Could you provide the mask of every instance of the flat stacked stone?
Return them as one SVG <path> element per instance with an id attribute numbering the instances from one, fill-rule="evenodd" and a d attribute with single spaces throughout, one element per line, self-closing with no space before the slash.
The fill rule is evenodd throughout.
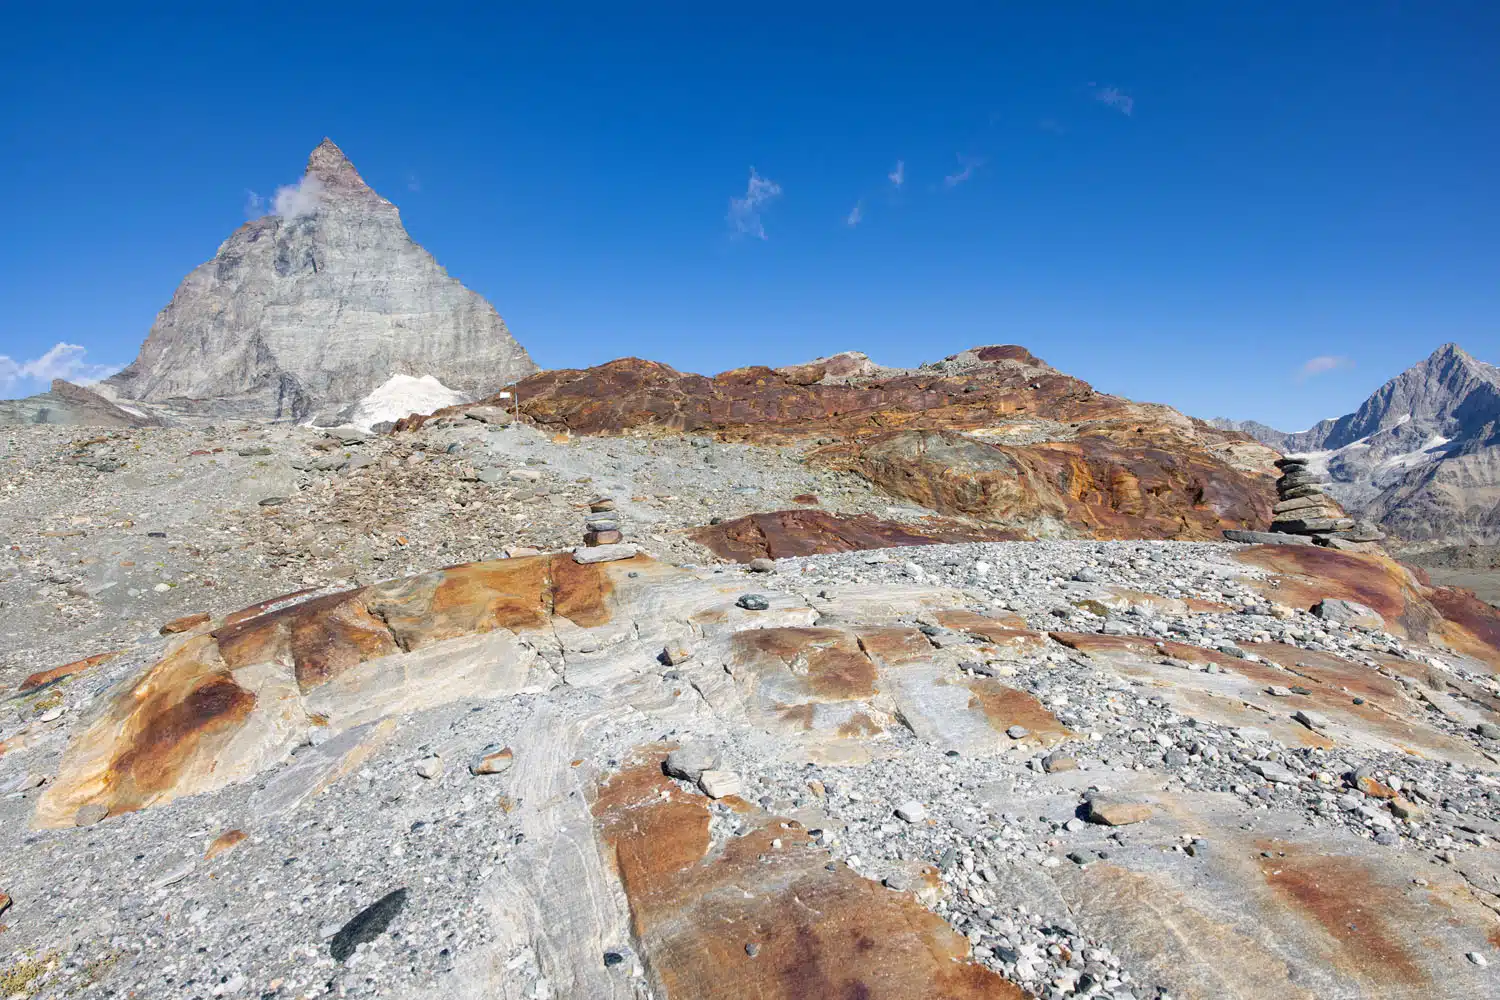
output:
<path id="1" fill-rule="evenodd" d="M 584 546 L 593 547 L 618 544 L 623 541 L 623 533 L 620 531 L 613 500 L 608 498 L 600 498 L 590 503 L 590 514 L 585 523 Z"/>

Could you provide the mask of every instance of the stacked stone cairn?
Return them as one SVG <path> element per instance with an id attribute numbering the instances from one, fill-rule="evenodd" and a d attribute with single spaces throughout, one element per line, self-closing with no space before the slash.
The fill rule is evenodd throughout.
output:
<path id="1" fill-rule="evenodd" d="M 1284 457 L 1273 463 L 1283 472 L 1276 482 L 1278 502 L 1274 505 L 1270 533 L 1304 537 L 1318 545 L 1345 550 L 1364 551 L 1377 549 L 1385 534 L 1370 523 L 1349 518 L 1338 503 L 1324 492 L 1318 476 L 1310 470 L 1308 459 L 1299 457 Z"/>
<path id="2" fill-rule="evenodd" d="M 584 543 L 586 547 L 596 547 L 621 543 L 623 538 L 615 512 L 615 502 L 609 498 L 598 498 L 589 504 L 590 514 L 585 522 Z"/>

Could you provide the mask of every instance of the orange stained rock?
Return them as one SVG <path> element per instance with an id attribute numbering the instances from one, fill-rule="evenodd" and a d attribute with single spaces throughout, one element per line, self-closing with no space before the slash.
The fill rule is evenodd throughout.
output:
<path id="1" fill-rule="evenodd" d="M 109 661 L 121 654 L 124 650 L 115 650 L 94 655 L 57 667 L 31 674 L 21 683 L 19 689 L 21 693 L 31 691 L 60 679 L 78 674 Z"/>
<path id="2" fill-rule="evenodd" d="M 199 612 L 174 619 L 162 625 L 159 630 L 159 634 L 163 635 L 176 634 L 192 630 L 211 621 L 211 616 L 206 612 Z"/>
<path id="3" fill-rule="evenodd" d="M 735 633 L 731 639 L 736 659 L 746 660 L 761 659 L 781 662 L 791 674 L 799 678 L 808 694 L 823 700 L 849 700 L 873 697 L 877 692 L 877 673 L 874 665 L 860 649 L 858 641 L 852 633 L 830 628 L 773 628 L 745 630 Z"/>
<path id="4" fill-rule="evenodd" d="M 892 892 L 842 866 L 827 871 L 828 852 L 810 846 L 806 831 L 794 822 L 760 814 L 758 825 L 710 856 L 708 799 L 684 792 L 660 772 L 665 749 L 643 752 L 600 788 L 593 808 L 602 837 L 625 887 L 636 944 L 655 982 L 672 1000 L 780 1000 L 857 997 L 867 1000 L 1021 1000 L 1026 995 L 1014 985 L 966 959 L 969 943 L 907 894 Z"/>
<path id="5" fill-rule="evenodd" d="M 1271 581 L 1252 583 L 1262 594 L 1280 603 L 1308 609 L 1325 597 L 1355 601 L 1372 608 L 1394 628 L 1407 610 L 1407 598 L 1416 583 L 1399 563 L 1379 554 L 1345 552 L 1316 546 L 1286 546 L 1268 545 L 1249 548 L 1234 554 L 1238 561 L 1278 574 L 1273 585 Z"/>
<path id="6" fill-rule="evenodd" d="M 1390 989 L 1423 986 L 1429 982 L 1413 953 L 1410 935 L 1391 926 L 1389 915 L 1409 908 L 1401 890 L 1382 882 L 1364 863 L 1353 858 L 1311 852 L 1298 844 L 1282 841 L 1263 841 L 1256 846 L 1271 856 L 1259 859 L 1259 867 L 1267 885 L 1291 908 L 1320 926 L 1328 938 L 1328 962 L 1350 977 Z"/>
<path id="7" fill-rule="evenodd" d="M 956 609 L 935 612 L 933 618 L 944 627 L 965 632 L 996 642 L 1012 638 L 1020 632 L 1040 637 L 1039 633 L 1031 632 L 1022 616 L 1011 612 L 1003 612 L 992 616 L 988 616 L 965 610 Z"/>
<path id="8" fill-rule="evenodd" d="M 549 556 L 532 556 L 461 565 L 417 576 L 316 598 L 249 617 L 233 616 L 214 635 L 225 662 L 232 668 L 264 661 L 293 666 L 302 691 L 312 690 L 362 662 L 400 652 L 419 649 L 449 639 L 504 629 L 526 631 L 546 628 L 553 614 L 565 616 L 584 628 L 608 623 L 612 574 L 650 563 L 644 556 L 611 564 L 580 565 L 567 553 Z"/>
<path id="9" fill-rule="evenodd" d="M 107 768 L 102 776 L 102 788 L 88 799 L 106 806 L 111 815 L 138 809 L 171 790 L 181 769 L 197 757 L 211 757 L 214 746 L 224 742 L 253 709 L 255 696 L 241 688 L 226 669 L 207 667 L 200 659 L 210 638 L 203 636 L 189 641 L 150 670 L 111 710 L 119 719 L 119 733 Z"/>
<path id="10" fill-rule="evenodd" d="M 244 831 L 237 829 L 231 829 L 222 833 L 211 843 L 204 856 L 204 860 L 211 860 L 215 857 L 232 849 L 249 837 Z"/>
<path id="11" fill-rule="evenodd" d="M 1071 735 L 1071 731 L 1065 726 L 1030 693 L 1007 686 L 991 678 L 972 678 L 963 682 L 971 693 L 971 707 L 981 708 L 993 729 L 1002 732 L 1015 725 L 1023 726 L 1032 734 L 1022 742 L 1057 743 Z"/>
<path id="12" fill-rule="evenodd" d="M 883 520 L 868 514 L 845 516 L 821 510 L 795 509 L 754 514 L 690 530 L 689 537 L 721 557 L 744 563 L 759 557 L 781 558 L 923 544 L 1016 540 L 1027 536 L 1019 532 L 996 527 L 978 526 L 936 517 L 912 524 Z"/>

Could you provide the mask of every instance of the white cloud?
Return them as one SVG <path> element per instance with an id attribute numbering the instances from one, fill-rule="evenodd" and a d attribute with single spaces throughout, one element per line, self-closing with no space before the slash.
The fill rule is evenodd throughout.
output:
<path id="1" fill-rule="evenodd" d="M 898 160 L 893 170 L 887 175 L 894 187 L 899 188 L 903 186 L 905 178 L 904 160 Z"/>
<path id="2" fill-rule="evenodd" d="M 848 226 L 853 227 L 859 225 L 862 220 L 862 201 L 857 203 L 847 217 L 846 222 Z"/>
<path id="3" fill-rule="evenodd" d="M 1112 86 L 1100 87 L 1090 84 L 1094 99 L 1128 116 L 1133 114 L 1134 99 Z"/>
<path id="4" fill-rule="evenodd" d="M 13 398 L 45 391 L 53 379 L 62 379 L 79 384 L 86 385 L 99 381 L 119 371 L 121 366 L 94 364 L 85 361 L 86 349 L 79 345 L 59 342 L 38 358 L 21 361 L 0 354 L 0 397 Z"/>
<path id="5" fill-rule="evenodd" d="M 958 172 L 945 176 L 943 184 L 951 189 L 971 178 L 976 168 L 984 164 L 983 158 L 970 158 L 959 155 L 958 159 L 963 168 Z"/>
<path id="6" fill-rule="evenodd" d="M 1305 362 L 1297 371 L 1296 378 L 1299 382 L 1333 370 L 1347 368 L 1355 366 L 1353 360 L 1345 356 L 1329 356 L 1325 355 L 1312 358 Z"/>
<path id="7" fill-rule="evenodd" d="M 314 213 L 320 204 L 323 191 L 323 183 L 319 178 L 311 174 L 307 174 L 297 184 L 278 187 L 272 203 L 273 213 L 289 220 Z"/>
<path id="8" fill-rule="evenodd" d="M 727 220 L 733 229 L 736 236 L 749 234 L 763 240 L 767 238 L 760 216 L 762 209 L 782 193 L 781 187 L 773 181 L 760 176 L 752 165 L 750 169 L 750 177 L 744 197 L 731 197 Z"/>
<path id="9" fill-rule="evenodd" d="M 254 191 L 247 189 L 244 211 L 247 220 L 253 220 L 266 215 L 266 203 L 264 198 Z"/>

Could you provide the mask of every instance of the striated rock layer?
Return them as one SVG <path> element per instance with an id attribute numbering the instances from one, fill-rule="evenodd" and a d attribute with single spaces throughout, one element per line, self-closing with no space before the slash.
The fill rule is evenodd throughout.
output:
<path id="1" fill-rule="evenodd" d="M 950 587 L 883 582 L 803 588 L 803 573 L 758 578 L 674 568 L 644 556 L 585 566 L 568 553 L 466 564 L 344 592 L 269 600 L 105 660 L 30 682 L 15 703 L 32 721 L 0 750 L 7 857 L 7 895 L 21 915 L 9 938 L 50 947 L 91 920 L 115 942 L 148 926 L 156 945 L 81 969 L 102 992 L 204 996 L 172 978 L 210 942 L 241 948 L 233 976 L 214 966 L 211 978 L 269 996 L 313 966 L 320 995 L 502 997 L 1020 1000 L 1069 982 L 1072 995 L 1285 998 L 1481 995 L 1500 926 L 1493 804 L 1500 618 L 1380 557 L 1313 548 L 1138 545 L 1134 552 L 1176 558 L 1176 581 L 1211 563 L 1221 588 L 1238 579 L 1266 594 L 1265 619 L 1299 626 L 1237 645 L 1209 637 L 1252 616 L 1109 585 L 1111 597 L 1171 620 L 1171 639 L 1113 629 L 1044 631 Z M 1375 626 L 1336 629 L 1308 643 L 1308 603 L 1334 597 L 1364 601 Z M 348 850 L 337 888 L 313 887 L 308 867 Z M 451 934 L 418 916 L 465 892 Z M 0 966 L 9 983 L 62 965 L 47 958 Z M 230 910 L 232 943 L 199 925 Z M 493 853 L 459 855 L 494 832 Z M 751 578 L 763 609 L 744 607 Z"/>
<path id="2" fill-rule="evenodd" d="M 275 213 L 244 224 L 222 244 L 214 258 L 189 274 L 155 322 L 136 360 L 104 384 L 121 398 L 150 402 L 188 413 L 301 420 L 320 415 L 328 417 L 357 402 L 394 375 L 433 376 L 449 388 L 476 398 L 537 369 L 491 305 L 451 276 L 405 232 L 397 208 L 370 188 L 338 147 L 327 138 L 312 152 L 297 196 Z"/>
<path id="3" fill-rule="evenodd" d="M 781 369 L 749 367 L 709 377 L 677 371 L 663 364 L 628 357 L 586 370 L 552 370 L 524 380 L 516 387 L 523 415 L 540 426 L 584 434 L 696 434 L 745 443 L 809 445 L 811 461 L 859 474 L 889 494 L 947 515 L 957 515 L 1043 537 L 1074 534 L 1103 538 L 1216 538 L 1223 529 L 1258 528 L 1270 519 L 1272 451 L 1235 432 L 1221 431 L 1163 405 L 1143 404 L 1097 392 L 1086 383 L 1056 371 L 1019 346 L 979 347 L 916 370 L 879 368 L 860 355 L 845 355 Z M 398 426 L 421 426 L 422 417 Z"/>

